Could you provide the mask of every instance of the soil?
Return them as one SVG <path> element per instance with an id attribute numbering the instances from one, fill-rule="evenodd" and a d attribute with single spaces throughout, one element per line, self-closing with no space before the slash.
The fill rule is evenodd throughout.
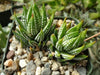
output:
<path id="1" fill-rule="evenodd" d="M 0 1 L 0 12 L 2 12 L 10 9 L 11 7 L 11 3 L 8 1 L 10 0 L 3 2 L 4 1 Z"/>

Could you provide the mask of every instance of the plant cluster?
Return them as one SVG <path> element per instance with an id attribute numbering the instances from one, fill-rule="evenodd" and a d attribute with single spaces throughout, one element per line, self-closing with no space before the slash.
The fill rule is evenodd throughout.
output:
<path id="1" fill-rule="evenodd" d="M 32 5 L 28 10 L 24 7 L 23 14 L 21 18 L 21 20 L 19 20 L 16 16 L 15 14 L 16 24 L 18 25 L 18 29 L 17 27 L 15 32 L 14 30 L 14 33 L 17 39 L 22 43 L 23 47 L 31 47 L 35 49 L 37 45 L 40 49 L 43 48 L 45 46 L 46 46 L 47 41 L 50 39 L 51 39 L 52 45 L 51 43 L 49 48 L 51 52 L 51 54 L 49 54 L 49 56 L 52 56 L 52 52 L 53 54 L 54 52 L 53 56 L 54 56 L 59 60 L 61 61 L 59 62 L 63 62 L 69 60 L 81 60 L 87 58 L 87 56 L 85 55 L 81 55 L 81 53 L 89 47 L 90 47 L 96 42 L 92 42 L 88 43 L 84 42 L 84 40 L 86 36 L 87 29 L 83 31 L 81 31 L 82 26 L 83 22 L 82 20 L 78 25 L 76 25 L 73 27 L 71 27 L 71 23 L 70 22 L 67 26 L 66 22 L 66 18 L 60 28 L 58 29 L 59 30 L 55 29 L 55 25 L 52 25 L 53 20 L 54 16 L 54 15 L 53 13 L 49 20 L 47 20 L 46 12 L 44 4 L 42 7 L 41 12 L 35 3 L 33 7 Z M 50 36 L 51 34 L 51 38 Z"/>
<path id="2" fill-rule="evenodd" d="M 53 20 L 54 16 L 53 13 L 49 20 L 47 20 L 46 12 L 44 4 L 41 10 L 41 13 L 38 7 L 36 6 L 38 5 L 33 5 L 35 6 L 31 6 L 28 11 L 24 6 L 23 14 L 20 21 L 19 19 L 18 19 L 16 15 L 15 15 L 17 26 L 18 24 L 18 29 L 15 29 L 17 30 L 13 33 L 15 34 L 17 39 L 20 40 L 24 48 L 25 47 L 32 47 L 34 48 L 36 46 L 41 47 L 45 46 L 46 41 L 49 39 L 49 35 L 51 34 L 54 29 L 55 25 L 52 25 Z"/>
<path id="3" fill-rule="evenodd" d="M 87 48 L 92 46 L 95 42 L 85 43 L 84 40 L 86 36 L 87 29 L 83 31 L 81 31 L 81 28 L 83 23 L 82 21 L 77 25 L 73 27 L 69 28 L 70 27 L 69 25 L 71 24 L 68 24 L 68 26 L 66 26 L 66 19 L 65 19 L 57 34 L 52 34 L 51 36 L 51 40 L 52 44 L 50 46 L 51 53 L 50 56 L 54 56 L 61 62 L 63 62 L 69 60 L 81 60 L 87 58 L 87 56 L 83 54 L 83 55 L 79 53 L 83 53 L 81 52 L 87 49 Z"/>

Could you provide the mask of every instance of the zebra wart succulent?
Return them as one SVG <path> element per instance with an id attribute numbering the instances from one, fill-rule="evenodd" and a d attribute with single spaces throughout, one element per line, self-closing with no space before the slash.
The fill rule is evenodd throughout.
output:
<path id="1" fill-rule="evenodd" d="M 36 47 L 34 46 L 42 47 L 40 46 L 44 47 L 43 46 L 48 39 L 49 38 L 48 35 L 50 36 L 50 35 L 54 29 L 55 25 L 52 25 L 53 20 L 54 16 L 52 13 L 52 15 L 48 21 L 47 20 L 46 12 L 44 4 L 43 7 L 42 5 L 41 12 L 40 11 L 36 4 L 33 5 L 35 6 L 31 6 L 28 10 L 24 7 L 23 8 L 23 14 L 21 18 L 21 20 L 19 20 L 16 16 L 15 14 L 15 16 L 16 22 L 18 26 L 18 27 L 14 33 L 17 39 L 21 41 L 19 42 L 21 42 L 23 47 Z"/>
<path id="2" fill-rule="evenodd" d="M 50 48 L 49 48 L 51 52 L 49 55 L 49 56 L 53 56 L 57 58 L 58 61 L 63 62 L 69 60 L 82 60 L 88 57 L 86 56 L 88 55 L 84 55 L 84 53 L 82 56 L 81 52 L 86 50 L 87 48 L 92 46 L 95 42 L 92 42 L 88 43 L 84 42 L 84 40 L 86 36 L 87 29 L 83 31 L 81 31 L 81 28 L 83 23 L 82 21 L 77 25 L 76 25 L 73 27 L 69 28 L 70 26 L 70 25 L 69 23 L 66 27 L 66 18 L 63 23 L 59 29 L 57 34 L 57 31 L 55 30 L 54 34 L 52 34 L 50 38 L 52 43 L 50 46 Z"/>

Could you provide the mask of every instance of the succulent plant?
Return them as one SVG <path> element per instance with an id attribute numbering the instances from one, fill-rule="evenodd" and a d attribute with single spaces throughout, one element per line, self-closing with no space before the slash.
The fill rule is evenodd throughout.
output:
<path id="1" fill-rule="evenodd" d="M 63 23 L 59 29 L 57 34 L 57 32 L 54 32 L 54 34 L 52 34 L 50 38 L 52 43 L 51 45 L 50 43 L 50 48 L 49 48 L 51 52 L 49 55 L 49 57 L 53 56 L 57 58 L 58 61 L 63 62 L 69 60 L 80 60 L 84 59 L 88 57 L 87 55 L 81 54 L 81 53 L 87 49 L 87 48 L 92 46 L 95 42 L 92 42 L 88 43 L 84 42 L 84 40 L 86 36 L 87 29 L 83 31 L 81 31 L 81 26 L 82 28 L 83 21 L 82 21 L 77 25 L 76 25 L 73 27 L 69 28 L 70 26 L 70 25 L 69 23 L 66 27 L 66 18 Z"/>
<path id="2" fill-rule="evenodd" d="M 16 16 L 15 14 L 15 16 L 16 22 L 18 26 L 18 27 L 14 33 L 17 39 L 21 41 L 19 42 L 21 42 L 23 47 L 33 47 L 37 46 L 40 47 L 44 47 L 42 46 L 46 44 L 45 43 L 48 39 L 50 37 L 48 37 L 52 32 L 54 29 L 55 25 L 52 25 L 53 20 L 54 16 L 53 13 L 49 20 L 47 20 L 46 12 L 44 4 L 42 7 L 41 12 L 40 11 L 36 4 L 33 5 L 35 6 L 31 6 L 28 10 L 24 7 L 23 8 L 23 14 L 21 18 L 21 20 L 19 20 Z"/>

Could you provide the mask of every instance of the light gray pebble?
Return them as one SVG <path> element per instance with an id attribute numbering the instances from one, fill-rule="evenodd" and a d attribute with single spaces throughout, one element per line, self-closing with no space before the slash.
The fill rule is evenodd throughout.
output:
<path id="1" fill-rule="evenodd" d="M 56 63 L 58 62 L 53 62 L 52 66 L 52 70 L 58 70 L 59 68 L 58 64 Z"/>
<path id="2" fill-rule="evenodd" d="M 60 75 L 60 72 L 58 71 L 54 71 L 53 70 L 52 75 Z"/>
<path id="3" fill-rule="evenodd" d="M 50 68 L 51 67 L 50 63 L 46 62 L 48 63 L 45 63 L 44 67 L 46 68 Z"/>
<path id="4" fill-rule="evenodd" d="M 58 20 L 56 19 L 54 19 L 53 21 L 53 25 L 54 23 L 56 25 Z"/>
<path id="5" fill-rule="evenodd" d="M 37 58 L 35 59 L 39 58 L 39 53 L 37 52 L 33 54 L 34 58 Z"/>
<path id="6" fill-rule="evenodd" d="M 33 62 L 37 65 L 35 66 L 40 66 L 42 64 L 40 59 L 38 58 Z"/>
<path id="7" fill-rule="evenodd" d="M 75 69 L 72 73 L 72 75 L 80 75 Z"/>
<path id="8" fill-rule="evenodd" d="M 23 51 L 23 49 L 21 47 L 16 50 L 18 51 L 15 51 L 15 54 L 20 55 L 22 55 Z"/>
<path id="9" fill-rule="evenodd" d="M 41 59 L 43 56 L 43 52 L 41 51 L 38 52 L 40 57 Z"/>
<path id="10" fill-rule="evenodd" d="M 72 20 L 66 20 L 67 24 L 68 23 Z"/>
<path id="11" fill-rule="evenodd" d="M 27 54 L 23 54 L 25 55 L 22 55 L 22 59 L 27 58 Z"/>
<path id="12" fill-rule="evenodd" d="M 44 68 L 41 73 L 41 75 L 50 75 L 51 73 L 51 72 L 50 68 Z"/>
<path id="13" fill-rule="evenodd" d="M 66 70 L 65 73 L 65 75 L 70 75 L 70 71 L 68 70 Z"/>
<path id="14" fill-rule="evenodd" d="M 21 59 L 19 62 L 20 67 L 23 68 L 27 65 L 27 63 L 25 59 Z"/>
<path id="15" fill-rule="evenodd" d="M 27 64 L 26 69 L 26 74 L 29 75 L 35 75 L 35 72 L 36 66 L 33 62 L 32 60 Z"/>
<path id="16" fill-rule="evenodd" d="M 5 73 L 1 72 L 0 75 L 5 75 Z"/>
<path id="17" fill-rule="evenodd" d="M 21 72 L 21 75 L 26 75 L 26 72 Z"/>
<path id="18" fill-rule="evenodd" d="M 48 61 L 48 57 L 42 57 L 41 61 L 44 62 Z"/>
<path id="19" fill-rule="evenodd" d="M 86 68 L 82 67 L 78 67 L 77 70 L 78 71 L 80 75 L 86 75 Z"/>
<path id="20" fill-rule="evenodd" d="M 12 41 L 9 47 L 9 50 L 16 50 L 18 43 L 16 41 Z"/>
<path id="21" fill-rule="evenodd" d="M 68 69 L 68 66 L 66 64 L 64 67 L 63 65 L 64 70 Z"/>
<path id="22" fill-rule="evenodd" d="M 65 73 L 64 68 L 62 67 L 58 68 L 60 69 L 60 73 L 63 74 Z"/>
<path id="23" fill-rule="evenodd" d="M 59 62 L 57 62 L 58 66 L 61 67 L 61 63 Z"/>
<path id="24" fill-rule="evenodd" d="M 36 72 L 35 75 L 41 75 L 42 68 L 40 66 L 36 68 Z"/>
<path id="25" fill-rule="evenodd" d="M 72 65 L 68 65 L 68 69 L 71 73 L 73 70 L 73 66 Z"/>
<path id="26" fill-rule="evenodd" d="M 52 64 L 53 64 L 53 60 L 49 60 L 49 63 Z"/>

